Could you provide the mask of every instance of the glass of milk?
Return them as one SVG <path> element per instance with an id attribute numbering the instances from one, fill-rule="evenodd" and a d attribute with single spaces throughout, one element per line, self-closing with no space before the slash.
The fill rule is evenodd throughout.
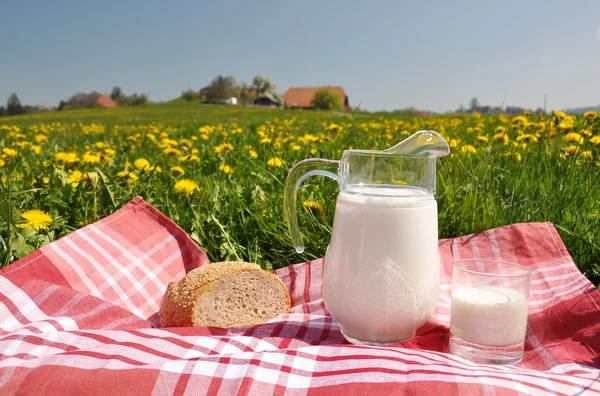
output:
<path id="1" fill-rule="evenodd" d="M 451 318 L 449 348 L 453 354 L 478 362 L 497 364 L 512 364 L 520 361 L 523 357 L 527 323 L 531 274 L 531 270 L 523 266 L 507 262 L 492 260 L 469 259 L 454 261 L 451 304 Z"/>

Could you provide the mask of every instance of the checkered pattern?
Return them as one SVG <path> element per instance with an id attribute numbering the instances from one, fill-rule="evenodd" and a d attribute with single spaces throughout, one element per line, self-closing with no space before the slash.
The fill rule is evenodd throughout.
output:
<path id="1" fill-rule="evenodd" d="M 189 270 L 208 263 L 207 257 L 179 227 L 138 197 L 116 213 L 43 248 L 0 271 L 0 394 L 211 394 L 291 395 L 300 394 L 503 394 L 600 394 L 600 295 L 575 266 L 552 224 L 544 223 L 517 224 L 439 243 L 442 262 L 442 287 L 436 311 L 412 341 L 388 347 L 366 347 L 349 344 L 342 337 L 336 322 L 328 315 L 321 298 L 322 260 L 290 266 L 276 271 L 291 292 L 292 310 L 263 325 L 229 331 L 216 328 L 157 328 L 159 304 L 168 281 L 181 278 Z M 533 269 L 532 289 L 524 362 L 504 367 L 476 364 L 447 353 L 452 261 L 459 258 L 493 258 L 519 263 Z"/>

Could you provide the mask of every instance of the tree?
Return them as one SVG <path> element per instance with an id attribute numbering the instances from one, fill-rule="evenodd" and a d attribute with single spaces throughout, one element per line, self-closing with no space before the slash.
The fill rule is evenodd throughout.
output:
<path id="1" fill-rule="evenodd" d="M 65 108 L 74 109 L 91 108 L 95 106 L 97 101 L 101 94 L 95 91 L 89 93 L 78 93 L 72 96 L 67 102 Z"/>
<path id="2" fill-rule="evenodd" d="M 470 103 L 469 107 L 471 111 L 477 111 L 480 107 L 480 105 L 477 98 L 475 97 L 473 97 L 470 102 Z"/>
<path id="3" fill-rule="evenodd" d="M 267 93 L 276 94 L 276 86 L 270 78 L 261 76 L 255 76 L 253 80 L 250 88 L 255 91 L 257 97 L 262 94 Z"/>
<path id="4" fill-rule="evenodd" d="M 116 101 L 123 96 L 123 93 L 120 87 L 119 86 L 115 86 L 112 90 L 110 96 L 111 99 L 115 101 Z"/>
<path id="5" fill-rule="evenodd" d="M 343 110 L 343 106 L 341 97 L 338 93 L 328 88 L 322 88 L 317 90 L 313 99 L 311 103 L 315 109 L 330 110 Z"/>
<path id="6" fill-rule="evenodd" d="M 63 111 L 66 106 L 67 105 L 65 101 L 64 100 L 60 100 L 57 110 L 61 111 L 62 109 Z"/>
<path id="7" fill-rule="evenodd" d="M 194 91 L 190 89 L 189 90 L 183 91 L 181 97 L 187 101 L 188 103 L 197 98 L 198 98 L 199 94 Z"/>
<path id="8" fill-rule="evenodd" d="M 21 114 L 25 111 L 16 93 L 12 93 L 9 98 L 7 102 L 7 111 L 9 115 L 14 115 Z"/>
<path id="9" fill-rule="evenodd" d="M 214 79 L 208 86 L 201 90 L 201 93 L 206 96 L 207 101 L 212 102 L 218 102 L 229 98 L 234 96 L 234 91 L 237 84 L 235 78 L 231 76 L 224 77 L 220 75 Z"/>
<path id="10" fill-rule="evenodd" d="M 8 114 L 8 112 L 5 107 L 1 106 L 0 107 L 0 117 L 5 116 L 9 115 Z"/>

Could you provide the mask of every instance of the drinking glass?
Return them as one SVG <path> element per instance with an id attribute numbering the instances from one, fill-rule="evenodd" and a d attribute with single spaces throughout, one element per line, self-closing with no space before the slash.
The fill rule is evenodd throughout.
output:
<path id="1" fill-rule="evenodd" d="M 519 362 L 523 357 L 527 324 L 531 274 L 531 270 L 520 265 L 495 260 L 468 259 L 455 261 L 453 267 L 453 275 L 451 305 L 451 318 L 449 348 L 452 353 L 476 362 L 498 364 L 511 364 Z"/>

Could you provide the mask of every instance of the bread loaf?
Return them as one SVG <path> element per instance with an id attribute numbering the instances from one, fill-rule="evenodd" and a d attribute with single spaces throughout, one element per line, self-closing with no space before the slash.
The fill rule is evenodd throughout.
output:
<path id="1" fill-rule="evenodd" d="M 290 298 L 287 288 L 276 275 L 263 270 L 256 264 L 241 262 L 222 262 L 211 264 L 192 270 L 180 282 L 170 282 L 162 299 L 160 309 L 160 319 L 161 327 L 175 327 L 208 326 L 231 328 L 247 326 L 263 323 L 279 314 L 287 312 L 290 308 Z"/>

